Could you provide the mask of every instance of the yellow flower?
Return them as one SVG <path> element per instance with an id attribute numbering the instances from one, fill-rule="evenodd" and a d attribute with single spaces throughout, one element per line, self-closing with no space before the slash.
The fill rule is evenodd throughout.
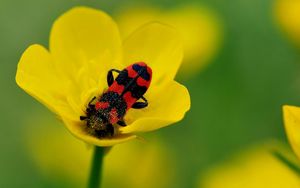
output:
<path id="1" fill-rule="evenodd" d="M 284 107 L 283 105 L 284 122 L 286 133 L 290 144 L 293 150 L 299 159 L 300 159 L 300 108 L 298 107 L 285 105 Z"/>
<path id="2" fill-rule="evenodd" d="M 58 183 L 62 181 L 73 187 L 85 187 L 88 176 L 90 164 L 90 159 L 92 155 L 92 148 L 80 141 L 75 139 L 60 126 L 56 125 L 55 120 L 39 115 L 39 119 L 30 117 L 26 124 L 25 138 L 24 138 L 29 156 L 45 178 Z M 172 150 L 166 147 L 162 140 L 157 137 L 152 137 L 151 142 L 142 142 L 138 141 L 130 142 L 115 146 L 105 155 L 104 162 L 102 187 L 107 187 L 154 188 L 164 188 L 173 183 L 176 173 L 176 164 L 173 160 Z M 133 163 L 138 165 L 128 165 Z"/>
<path id="3" fill-rule="evenodd" d="M 173 80 L 180 65 L 183 54 L 181 43 L 176 31 L 166 25 L 157 23 L 151 23 L 144 25 L 122 42 L 117 25 L 108 15 L 101 11 L 84 7 L 78 7 L 70 10 L 56 20 L 51 30 L 49 50 L 37 44 L 30 46 L 23 54 L 18 65 L 16 80 L 17 84 L 59 116 L 72 134 L 88 143 L 100 146 L 109 146 L 135 138 L 135 133 L 151 131 L 169 125 L 182 119 L 190 107 L 190 98 L 186 87 Z M 126 127 L 114 126 L 118 133 L 111 138 L 99 138 L 89 133 L 86 129 L 86 123 L 78 118 L 85 115 L 86 107 L 93 97 L 101 95 L 107 87 L 106 80 L 107 72 L 111 69 L 122 69 L 133 63 L 142 61 L 146 63 L 152 68 L 153 73 L 151 85 L 145 96 L 148 100 L 150 106 L 141 110 L 130 109 L 125 116 Z"/>
<path id="4" fill-rule="evenodd" d="M 279 24 L 282 28 L 284 32 L 288 34 L 295 44 L 300 45 L 300 0 L 277 0 L 274 7 L 275 16 Z"/>
<path id="5" fill-rule="evenodd" d="M 156 8 L 148 6 L 144 6 L 127 8 L 117 14 L 117 21 L 120 26 L 120 29 L 125 36 L 132 32 L 138 27 L 143 24 L 153 20 L 167 23 L 175 27 L 180 33 L 183 39 L 184 49 L 185 54 L 183 63 L 179 71 L 186 76 L 197 72 L 205 67 L 212 59 L 216 54 L 219 49 L 222 39 L 222 28 L 220 20 L 216 14 L 211 10 L 203 6 L 195 5 L 188 5 L 181 7 L 169 10 L 160 10 Z"/>
<path id="6" fill-rule="evenodd" d="M 262 147 L 255 147 L 241 154 L 234 158 L 229 162 L 216 167 L 210 170 L 201 177 L 198 187 L 205 188 L 273 188 L 293 188 L 300 187 L 300 180 L 297 174 L 288 167 L 283 163 L 276 158 L 272 153 L 273 148 L 282 152 L 287 156 L 291 156 L 285 148 L 283 148 L 270 145 L 267 145 Z"/>

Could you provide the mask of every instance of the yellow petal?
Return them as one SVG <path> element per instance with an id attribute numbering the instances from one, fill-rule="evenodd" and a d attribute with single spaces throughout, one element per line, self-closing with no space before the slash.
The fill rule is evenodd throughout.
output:
<path id="1" fill-rule="evenodd" d="M 50 38 L 50 50 L 53 55 L 60 64 L 58 65 L 68 69 L 73 67 L 77 69 L 79 68 L 73 66 L 80 66 L 80 64 L 88 63 L 92 60 L 97 60 L 102 65 L 101 68 L 107 67 L 111 67 L 113 62 L 116 62 L 120 58 L 121 44 L 118 28 L 114 21 L 105 13 L 99 10 L 85 7 L 76 7 L 65 13 L 56 20 L 52 28 Z M 110 57 L 111 62 L 107 61 L 101 62 L 101 56 L 106 56 Z M 82 62 L 83 59 L 87 62 Z"/>
<path id="2" fill-rule="evenodd" d="M 74 112 L 69 106 L 66 101 L 66 93 L 64 92 L 64 88 L 67 84 L 61 78 L 56 75 L 55 69 L 53 65 L 52 59 L 48 51 L 43 47 L 39 45 L 32 45 L 24 52 L 19 62 L 17 70 L 16 79 L 17 84 L 28 93 L 34 97 L 46 106 L 55 113 L 59 115 L 74 119 Z"/>
<path id="3" fill-rule="evenodd" d="M 125 119 L 128 125 L 119 129 L 123 133 L 143 132 L 150 131 L 161 128 L 181 120 L 184 116 L 186 112 L 190 109 L 190 97 L 187 89 L 182 85 L 174 81 L 172 81 L 163 88 L 154 93 L 150 93 L 145 96 L 148 100 L 149 106 L 144 109 L 134 110 L 136 109 L 130 109 L 125 117 Z"/>
<path id="4" fill-rule="evenodd" d="M 65 124 L 68 130 L 76 137 L 90 144 L 92 144 L 98 146 L 102 146 L 102 147 L 106 146 L 110 146 L 128 141 L 136 138 L 136 136 L 135 135 L 127 134 L 117 134 L 115 135 L 111 138 L 98 138 L 88 133 L 88 132 L 86 129 L 86 123 L 78 120 L 79 121 L 74 121 L 67 119 L 63 119 L 63 121 Z"/>
<path id="5" fill-rule="evenodd" d="M 286 105 L 284 106 L 283 107 L 284 121 L 286 133 L 289 141 L 292 147 L 292 148 L 300 160 L 300 108 L 298 107 L 292 106 L 288 106 Z"/>
<path id="6" fill-rule="evenodd" d="M 85 109 L 83 109 L 93 96 L 101 94 L 106 86 L 105 79 L 108 70 L 112 68 L 119 68 L 121 60 L 121 42 L 117 26 L 113 20 L 104 12 L 90 8 L 84 7 L 76 7 L 65 13 L 56 20 L 52 28 L 50 38 L 50 52 L 53 57 L 56 69 L 63 79 L 70 82 L 67 88 L 68 96 L 68 102 L 76 113 L 78 117 L 82 114 Z"/>
<path id="7" fill-rule="evenodd" d="M 142 61 L 146 63 L 151 67 L 153 72 L 151 85 L 167 83 L 174 78 L 179 67 L 183 56 L 183 52 L 182 43 L 177 32 L 172 28 L 166 25 L 158 23 L 151 23 L 143 26 L 138 29 L 124 41 L 124 56 L 125 66 L 133 63 Z"/>
<path id="8" fill-rule="evenodd" d="M 87 95 L 85 91 L 92 88 L 96 88 L 100 86 L 99 91 L 100 93 L 106 85 L 102 84 L 104 75 L 106 75 L 108 70 L 112 68 L 119 68 L 121 59 L 121 42 L 117 26 L 113 20 L 104 12 L 90 8 L 82 7 L 78 7 L 72 9 L 61 16 L 56 20 L 52 28 L 50 38 L 50 51 L 55 61 L 55 65 L 60 74 L 72 83 L 69 85 L 74 92 L 70 93 L 73 101 L 80 101 L 79 96 Z"/>

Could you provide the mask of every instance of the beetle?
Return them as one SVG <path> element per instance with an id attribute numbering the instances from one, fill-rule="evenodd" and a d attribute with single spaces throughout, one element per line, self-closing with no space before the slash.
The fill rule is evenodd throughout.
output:
<path id="1" fill-rule="evenodd" d="M 147 99 L 143 96 L 146 92 L 150 85 L 152 77 L 152 70 L 146 63 L 142 62 L 138 62 L 130 65 L 121 71 L 116 69 L 112 69 L 108 71 L 107 76 L 107 83 L 109 87 L 100 97 L 93 97 L 89 103 L 86 109 L 86 116 L 80 116 L 80 120 L 85 121 L 88 129 L 90 133 L 95 135 L 100 138 L 113 136 L 115 131 L 114 128 L 114 124 L 117 124 L 121 126 L 126 126 L 124 119 L 126 112 L 131 108 L 137 109 L 141 109 L 147 107 L 148 103 Z M 119 73 L 115 80 L 114 78 L 113 72 Z M 141 99 L 143 101 L 137 101 Z"/>

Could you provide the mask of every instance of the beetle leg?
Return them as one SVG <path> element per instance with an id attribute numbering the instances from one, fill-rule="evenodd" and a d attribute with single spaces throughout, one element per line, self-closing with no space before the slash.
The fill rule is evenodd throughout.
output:
<path id="1" fill-rule="evenodd" d="M 119 125 L 123 127 L 127 126 L 127 124 L 123 121 L 125 120 L 120 120 L 116 123 Z"/>
<path id="2" fill-rule="evenodd" d="M 111 86 L 112 85 L 114 81 L 113 72 L 121 73 L 120 72 L 122 71 L 115 69 L 111 69 L 110 71 L 109 69 L 107 76 L 107 80 L 108 86 Z"/>
<path id="3" fill-rule="evenodd" d="M 110 136 L 113 136 L 114 134 L 114 128 L 112 124 L 108 124 L 107 127 L 107 131 Z"/>
<path id="4" fill-rule="evenodd" d="M 88 104 L 88 106 L 89 106 L 93 105 L 90 103 L 93 103 L 96 98 L 96 96 L 94 96 Z"/>
<path id="5" fill-rule="evenodd" d="M 80 120 L 86 120 L 88 118 L 85 116 L 80 116 Z"/>
<path id="6" fill-rule="evenodd" d="M 140 109 L 144 108 L 148 106 L 148 102 L 147 99 L 142 96 L 141 99 L 145 101 L 143 102 L 135 102 L 132 106 L 132 108 L 136 109 Z"/>

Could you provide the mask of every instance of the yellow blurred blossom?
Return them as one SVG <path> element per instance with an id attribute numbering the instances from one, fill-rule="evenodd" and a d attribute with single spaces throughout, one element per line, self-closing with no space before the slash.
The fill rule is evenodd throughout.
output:
<path id="1" fill-rule="evenodd" d="M 135 138 L 137 133 L 155 130 L 181 120 L 190 107 L 190 97 L 186 87 L 173 80 L 181 63 L 183 52 L 180 37 L 174 29 L 163 24 L 155 23 L 149 23 L 139 28 L 122 42 L 117 25 L 107 14 L 99 10 L 85 7 L 76 7 L 66 12 L 56 20 L 51 30 L 49 50 L 38 44 L 31 45 L 23 54 L 19 62 L 16 77 L 16 81 L 19 86 L 59 116 L 72 134 L 85 142 L 99 146 L 109 146 Z M 106 77 L 109 69 L 122 69 L 136 62 L 144 62 L 153 69 L 153 73 L 151 85 L 146 94 L 149 104 L 147 108 L 140 110 L 130 109 L 125 116 L 127 126 L 123 127 L 114 124 L 115 134 L 111 137 L 100 137 L 88 131 L 86 122 L 80 120 L 80 116 L 84 116 L 89 102 L 95 96 L 100 96 L 107 88 Z"/>
<path id="2" fill-rule="evenodd" d="M 255 147 L 241 154 L 234 158 L 230 161 L 226 163 L 209 170 L 206 174 L 201 176 L 199 183 L 199 187 L 204 188 L 295 188 L 300 187 L 300 179 L 297 174 L 288 167 L 273 155 L 272 153 L 274 149 L 278 150 L 278 149 L 286 155 L 291 156 L 284 148 L 277 147 L 272 144 L 261 147 Z"/>
<path id="3" fill-rule="evenodd" d="M 222 41 L 223 33 L 221 21 L 215 13 L 207 7 L 196 5 L 187 5 L 182 7 L 178 7 L 170 10 L 161 10 L 161 9 L 149 6 L 142 6 L 127 8 L 118 12 L 117 15 L 117 21 L 124 36 L 126 36 L 140 26 L 150 21 L 156 21 L 166 23 L 176 28 L 180 33 L 183 39 L 184 45 L 184 60 L 179 72 L 185 76 L 196 73 L 208 64 L 216 54 L 220 47 Z"/>
<path id="4" fill-rule="evenodd" d="M 29 121 L 30 125 L 26 127 L 26 135 L 25 139 L 30 156 L 43 175 L 53 181 L 60 181 L 64 180 L 69 185 L 73 187 L 85 187 L 90 164 L 90 160 L 92 153 L 92 148 L 79 140 L 75 139 L 62 128 L 64 127 L 56 125 L 56 121 L 44 117 Z M 137 188 L 141 187 L 150 188 L 154 187 L 159 188 L 163 188 L 172 183 L 176 175 L 176 170 L 172 152 L 163 143 L 159 138 L 155 137 L 148 142 L 134 141 L 115 146 L 105 155 L 104 161 L 103 178 L 102 187 L 126 187 Z"/>
<path id="5" fill-rule="evenodd" d="M 291 38 L 292 42 L 293 42 L 300 47 L 300 0 L 276 0 L 275 3 L 274 10 L 276 19 L 279 24 L 282 28 L 283 31 Z"/>

